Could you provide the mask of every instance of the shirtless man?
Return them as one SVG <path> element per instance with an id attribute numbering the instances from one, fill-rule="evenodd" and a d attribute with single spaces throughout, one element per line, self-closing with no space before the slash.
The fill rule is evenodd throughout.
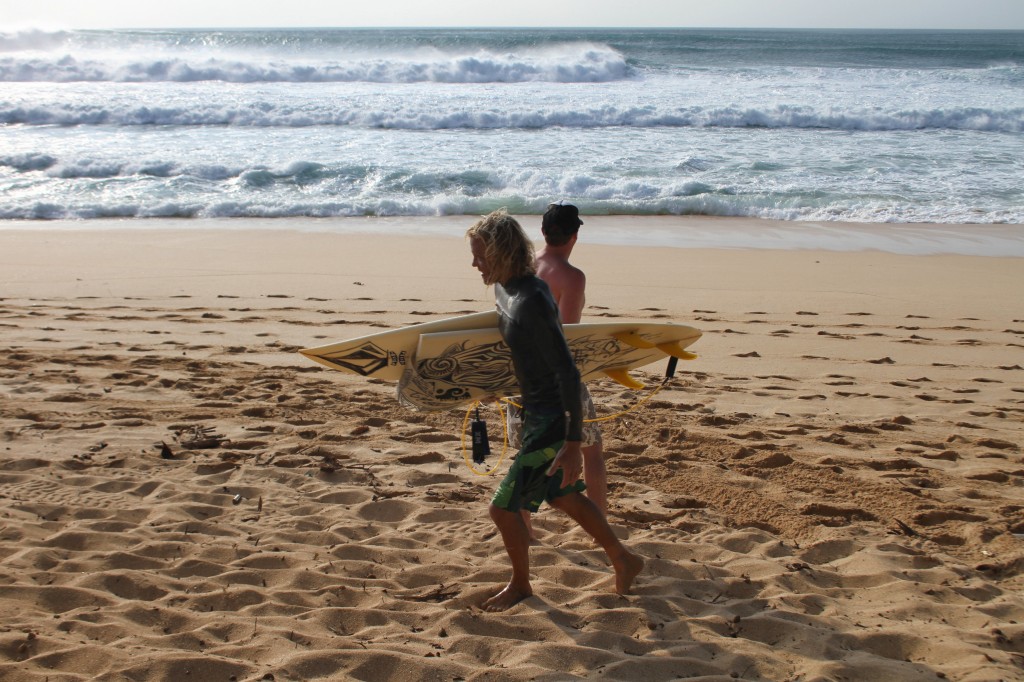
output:
<path id="1" fill-rule="evenodd" d="M 583 271 L 569 263 L 569 258 L 578 238 L 578 229 L 582 224 L 577 207 L 564 201 L 550 204 L 542 219 L 542 232 L 546 244 L 536 256 L 537 275 L 547 283 L 558 307 L 562 324 L 576 324 L 580 322 L 585 302 L 586 277 Z M 600 430 L 596 423 L 591 422 L 584 425 L 583 476 L 586 486 L 586 494 L 603 513 L 607 514 L 607 476 Z M 584 384 L 581 396 L 583 402 L 585 419 L 596 418 L 593 402 Z"/>
<path id="2" fill-rule="evenodd" d="M 645 564 L 641 557 L 625 549 L 596 505 L 582 493 L 582 416 L 579 374 L 561 329 L 558 310 L 547 285 L 536 274 L 533 246 L 516 221 L 503 210 L 489 214 L 467 230 L 475 268 L 480 272 L 485 284 L 494 285 L 499 331 L 510 350 L 524 409 L 522 446 L 492 499 L 488 512 L 500 532 L 513 572 L 507 585 L 481 605 L 488 611 L 503 611 L 532 595 L 529 566 L 530 536 L 520 510 L 536 511 L 544 500 L 567 514 L 602 546 L 615 572 L 615 591 L 625 595 Z"/>

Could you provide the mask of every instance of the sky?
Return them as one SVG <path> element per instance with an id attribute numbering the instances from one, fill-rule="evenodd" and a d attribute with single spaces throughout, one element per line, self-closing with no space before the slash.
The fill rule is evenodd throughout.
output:
<path id="1" fill-rule="evenodd" d="M 1024 0 L 516 0 L 512 2 L 484 2 L 477 0 L 344 0 L 335 3 L 324 0 L 166 0 L 159 2 L 135 0 L 0 0 L 0 30 L 102 28 L 358 27 L 467 27 L 515 26 L 522 27 L 658 27 L 847 28 L 1024 29 Z"/>

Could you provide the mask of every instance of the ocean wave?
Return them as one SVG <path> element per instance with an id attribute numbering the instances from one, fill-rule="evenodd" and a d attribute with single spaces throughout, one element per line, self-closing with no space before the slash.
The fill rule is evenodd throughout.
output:
<path id="1" fill-rule="evenodd" d="M 941 109 L 912 109 L 885 111 L 876 109 L 824 110 L 808 106 L 778 106 L 761 109 L 749 107 L 683 107 L 670 109 L 653 105 L 630 107 L 605 106 L 588 109 L 566 108 L 529 108 L 517 103 L 505 108 L 472 108 L 393 105 L 374 107 L 359 103 L 305 103 L 299 106 L 261 102 L 180 106 L 103 106 L 57 102 L 27 106 L 6 106 L 0 101 L 0 124 L 83 126 L 219 126 L 299 128 L 317 126 L 342 126 L 403 130 L 597 128 L 608 127 L 647 128 L 730 128 L 819 129 L 846 131 L 880 131 L 957 130 L 1011 133 L 1024 133 L 1024 108 L 953 107 Z"/>
<path id="2" fill-rule="evenodd" d="M 476 195 L 503 188 L 505 183 L 486 171 L 466 170 L 453 172 L 416 170 L 399 171 L 361 164 L 344 164 L 333 167 L 311 161 L 295 161 L 276 167 L 260 164 L 249 166 L 229 166 L 221 164 L 190 165 L 158 160 L 60 159 L 47 154 L 30 153 L 0 156 L 0 170 L 5 167 L 21 173 L 38 173 L 49 181 L 102 180 L 115 179 L 137 181 L 153 178 L 199 182 L 211 190 L 231 184 L 243 190 L 278 187 L 302 187 L 319 184 L 332 192 L 334 187 L 366 186 L 371 192 L 382 196 L 393 195 L 429 196 L 456 192 L 468 195 Z"/>
<path id="3" fill-rule="evenodd" d="M 50 31 L 32 28 L 22 30 L 8 31 L 0 31 L 0 52 L 32 51 L 62 49 L 73 36 L 72 32 L 62 30 Z"/>
<path id="4" fill-rule="evenodd" d="M 7 167 L 20 172 L 41 171 L 45 171 L 57 163 L 57 159 L 49 154 L 37 153 L 24 153 L 14 155 L 0 156 L 0 167 Z"/>
<path id="5" fill-rule="evenodd" d="M 0 220 L 87 220 L 109 218 L 273 218 L 402 217 L 459 215 L 478 216 L 503 207 L 516 214 L 541 214 L 552 195 L 537 197 L 502 191 L 489 191 L 476 194 L 423 192 L 417 194 L 373 193 L 363 196 L 306 197 L 283 201 L 254 193 L 230 199 L 220 196 L 170 198 L 141 201 L 136 197 L 74 203 L 63 201 L 0 202 Z M 1024 224 L 1024 213 L 1012 208 L 995 208 L 988 210 L 966 207 L 898 203 L 890 201 L 856 201 L 796 202 L 786 205 L 769 196 L 743 196 L 720 192 L 705 192 L 695 185 L 688 191 L 674 192 L 649 188 L 634 188 L 635 195 L 621 194 L 599 198 L 581 198 L 576 201 L 588 215 L 655 215 L 745 217 L 785 221 L 855 222 L 879 224 Z M 598 197 L 602 191 L 591 193 Z"/>
<path id="6" fill-rule="evenodd" d="M 131 83 L 215 81 L 246 84 L 286 82 L 291 83 L 367 82 L 382 83 L 518 83 L 522 82 L 595 83 L 616 81 L 631 77 L 631 70 L 622 54 L 604 44 L 575 43 L 503 54 L 481 49 L 461 53 L 437 50 L 421 50 L 403 55 L 355 56 L 345 59 L 288 58 L 257 58 L 245 56 L 213 55 L 184 57 L 172 54 L 141 59 L 77 56 L 69 54 L 0 57 L 0 82 L 108 82 Z"/>

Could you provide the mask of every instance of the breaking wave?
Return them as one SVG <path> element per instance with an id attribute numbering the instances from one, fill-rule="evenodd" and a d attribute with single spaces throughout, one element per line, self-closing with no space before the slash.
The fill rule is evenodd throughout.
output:
<path id="1" fill-rule="evenodd" d="M 174 53 L 134 58 L 130 55 L 74 55 L 61 52 L 0 57 L 0 82 L 117 82 L 122 83 L 215 81 L 247 84 L 284 82 L 303 83 L 358 82 L 391 83 L 517 83 L 521 82 L 594 83 L 617 81 L 631 77 L 632 72 L 623 55 L 606 45 L 587 43 L 573 43 L 506 53 L 483 49 L 457 52 L 449 50 L 419 49 L 403 54 L 354 55 L 340 58 L 319 58 L 311 55 L 285 56 L 212 54 L 181 56 Z"/>
<path id="2" fill-rule="evenodd" d="M 344 126 L 400 130 L 593 128 L 614 127 L 653 128 L 667 127 L 706 128 L 826 129 L 844 131 L 908 131 L 933 129 L 1013 133 L 1024 133 L 1024 108 L 962 108 L 936 109 L 823 111 L 811 106 L 778 106 L 766 108 L 712 107 L 693 106 L 670 109 L 654 105 L 625 108 L 610 106 L 587 110 L 572 108 L 468 108 L 432 107 L 429 102 L 416 105 L 378 105 L 309 102 L 299 107 L 267 101 L 183 106 L 149 106 L 136 103 L 122 107 L 57 102 L 33 106 L 0 106 L 0 124 L 83 126 L 98 125 L 133 126 L 212 126 L 279 127 Z"/>

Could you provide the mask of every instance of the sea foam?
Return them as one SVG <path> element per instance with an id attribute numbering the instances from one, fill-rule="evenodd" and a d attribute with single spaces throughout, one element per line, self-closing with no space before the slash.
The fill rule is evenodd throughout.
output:
<path id="1" fill-rule="evenodd" d="M 183 56 L 171 54 L 146 57 L 117 54 L 104 55 L 34 54 L 0 57 L 0 82 L 119 82 L 123 83 L 220 81 L 233 83 L 290 82 L 294 83 L 343 82 L 414 83 L 422 82 L 457 83 L 577 82 L 598 83 L 629 78 L 632 72 L 622 55 L 607 45 L 580 43 L 509 53 L 501 53 L 480 49 L 470 51 L 430 50 L 385 55 L 314 59 L 281 55 L 276 56 L 215 54 Z"/>
<path id="2" fill-rule="evenodd" d="M 216 30 L 0 32 L 0 219 L 475 215 L 503 207 L 517 213 L 539 213 L 553 198 L 571 198 L 588 214 L 747 216 L 795 221 L 1023 223 L 1024 35 L 1010 32 L 907 32 L 612 30 L 386 30 Z"/>
<path id="3" fill-rule="evenodd" d="M 1024 108 L 951 107 L 946 109 L 900 109 L 888 110 L 853 108 L 845 110 L 807 106 L 721 107 L 645 105 L 627 108 L 608 106 L 581 110 L 573 106 L 534 108 L 517 102 L 500 107 L 478 101 L 479 108 L 454 109 L 436 102 L 396 105 L 393 101 L 365 102 L 309 102 L 300 107 L 271 101 L 219 102 L 156 106 L 129 103 L 124 106 L 97 102 L 38 102 L 34 107 L 8 106 L 0 99 L 0 124 L 84 126 L 95 125 L 221 126 L 266 127 L 349 126 L 401 130 L 590 128 L 619 127 L 820 129 L 860 131 L 966 130 L 1011 133 L 1024 133 Z"/>

